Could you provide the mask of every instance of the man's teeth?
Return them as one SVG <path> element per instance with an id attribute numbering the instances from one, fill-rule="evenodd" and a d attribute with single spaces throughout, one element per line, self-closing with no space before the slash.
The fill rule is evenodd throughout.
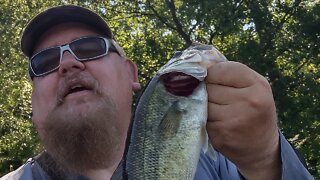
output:
<path id="1" fill-rule="evenodd" d="M 72 86 L 71 89 L 72 90 L 78 88 L 82 88 L 84 86 L 80 85 L 74 85 L 76 86 Z"/>

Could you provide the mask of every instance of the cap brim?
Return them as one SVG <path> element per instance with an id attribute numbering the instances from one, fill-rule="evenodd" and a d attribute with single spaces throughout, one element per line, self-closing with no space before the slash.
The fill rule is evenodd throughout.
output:
<path id="1" fill-rule="evenodd" d="M 87 25 L 101 34 L 107 36 L 105 37 L 113 38 L 112 32 L 106 22 L 98 15 L 92 11 L 88 9 L 82 7 L 71 5 L 65 5 L 63 6 L 59 6 L 48 9 L 34 17 L 28 24 L 25 29 L 22 35 L 21 40 L 21 50 L 26 56 L 31 57 L 32 53 L 33 53 L 34 47 L 39 39 L 46 31 L 54 26 L 62 23 L 71 22 L 77 22 L 82 23 Z"/>

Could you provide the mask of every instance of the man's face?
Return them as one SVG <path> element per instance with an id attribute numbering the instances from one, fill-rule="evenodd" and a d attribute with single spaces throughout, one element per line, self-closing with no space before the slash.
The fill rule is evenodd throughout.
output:
<path id="1" fill-rule="evenodd" d="M 60 163 L 66 166 L 71 170 L 82 171 L 85 169 L 99 169 L 106 168 L 117 163 L 121 157 L 124 147 L 125 138 L 131 115 L 132 92 L 139 89 L 136 66 L 130 60 L 126 60 L 116 53 L 112 52 L 101 58 L 94 60 L 83 62 L 77 61 L 67 50 L 63 55 L 59 69 L 47 75 L 39 77 L 34 77 L 33 82 L 32 104 L 33 112 L 33 121 L 44 144 L 48 152 Z M 52 46 L 62 45 L 84 36 L 100 36 L 95 32 L 81 24 L 73 23 L 67 23 L 53 27 L 40 38 L 35 49 L 35 53 Z"/>

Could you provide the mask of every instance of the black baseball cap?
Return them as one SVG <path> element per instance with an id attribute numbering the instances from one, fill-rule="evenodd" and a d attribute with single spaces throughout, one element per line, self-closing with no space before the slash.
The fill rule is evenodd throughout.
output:
<path id="1" fill-rule="evenodd" d="M 99 33 L 109 38 L 114 38 L 111 30 L 107 24 L 102 17 L 97 14 L 89 9 L 78 6 L 72 5 L 64 5 L 62 6 L 58 6 L 50 8 L 40 13 L 33 18 L 27 25 L 24 30 L 22 34 L 21 41 L 21 50 L 26 56 L 30 58 L 34 50 L 36 44 L 40 37 L 48 30 L 54 26 L 62 23 L 71 22 L 78 22 L 87 25 L 92 28 Z"/>

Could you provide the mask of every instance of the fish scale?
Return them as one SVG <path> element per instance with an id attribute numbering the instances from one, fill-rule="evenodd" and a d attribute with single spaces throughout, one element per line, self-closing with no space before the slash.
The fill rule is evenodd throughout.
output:
<path id="1" fill-rule="evenodd" d="M 205 84 L 203 81 L 207 73 L 207 68 L 214 63 L 220 61 L 226 61 L 225 57 L 212 46 L 204 45 L 196 45 L 184 51 L 170 60 L 166 65 L 162 67 L 152 79 L 144 90 L 138 101 L 130 129 L 128 133 L 127 146 L 124 163 L 124 167 L 125 179 L 165 180 L 169 179 L 184 180 L 193 179 L 202 149 L 207 149 L 206 145 L 208 141 L 206 131 L 207 108 L 208 98 Z M 189 95 L 174 94 L 176 88 L 180 88 L 179 91 L 189 90 L 188 81 L 184 82 L 185 79 L 195 82 L 193 78 L 197 79 L 201 83 L 197 84 L 191 83 L 192 87 Z M 181 72 L 182 74 L 174 74 L 168 82 L 161 79 L 164 75 L 173 72 Z M 170 93 L 167 88 L 171 88 Z M 182 76 L 183 78 L 177 77 Z"/>
<path id="2" fill-rule="evenodd" d="M 128 154 L 127 165 L 127 170 L 129 175 L 129 179 L 169 179 L 190 179 L 194 174 L 193 170 L 187 167 L 194 167 L 191 162 L 197 162 L 199 158 L 200 148 L 201 131 L 198 131 L 204 124 L 186 121 L 180 124 L 178 131 L 174 137 L 161 138 L 160 133 L 167 133 L 163 129 L 159 129 L 161 120 L 172 105 L 177 101 L 177 97 L 171 95 L 165 99 L 163 97 L 168 95 L 163 85 L 158 83 L 159 78 L 154 78 L 148 85 L 152 87 L 155 83 L 157 87 L 150 91 L 145 91 L 143 98 L 138 101 L 146 101 L 146 103 L 136 107 L 138 112 L 134 118 L 142 119 L 133 125 L 133 133 L 135 136 Z M 198 115 L 190 113 L 194 111 L 195 107 L 192 107 L 192 103 L 189 103 L 190 98 L 180 97 L 178 101 L 181 104 L 185 106 L 180 108 L 185 110 L 183 117 L 190 117 Z M 196 95 L 202 98 L 200 99 L 192 99 L 198 103 L 201 103 L 201 101 L 207 101 L 204 88 L 199 87 L 204 91 L 199 91 L 198 94 L 202 93 L 204 95 Z M 206 106 L 202 107 L 198 107 L 197 111 L 201 110 L 203 111 L 198 113 L 206 117 L 206 113 L 204 110 Z M 161 104 L 161 109 L 159 109 L 159 104 Z M 188 101 L 188 104 L 183 103 Z M 129 162 L 135 162 L 132 164 Z"/>

